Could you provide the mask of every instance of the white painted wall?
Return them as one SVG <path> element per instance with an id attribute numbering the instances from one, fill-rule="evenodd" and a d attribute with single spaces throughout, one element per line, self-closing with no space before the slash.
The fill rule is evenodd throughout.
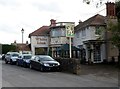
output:
<path id="1" fill-rule="evenodd" d="M 82 36 L 82 30 L 80 30 L 76 32 L 75 31 L 75 36 L 73 40 L 73 45 L 77 47 L 79 46 L 77 45 L 83 45 L 83 41 L 92 40 L 96 40 L 97 38 L 97 36 L 95 34 L 95 27 L 91 26 L 89 27 L 87 27 L 83 30 L 85 30 L 86 34 L 85 36 Z M 79 36 L 76 35 L 80 34 L 79 35 Z"/>
<path id="2" fill-rule="evenodd" d="M 53 37 L 55 38 L 51 38 L 50 44 L 52 45 L 52 44 L 56 45 L 54 44 L 65 44 L 69 42 L 69 40 L 65 37 Z"/>
<path id="3" fill-rule="evenodd" d="M 31 36 L 30 41 L 31 39 L 31 48 L 32 54 L 35 54 L 35 47 L 48 47 L 49 43 L 49 41 L 48 36 Z"/>

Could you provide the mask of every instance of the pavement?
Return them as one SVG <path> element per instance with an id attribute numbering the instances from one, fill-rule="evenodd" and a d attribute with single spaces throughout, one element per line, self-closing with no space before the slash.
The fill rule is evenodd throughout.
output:
<path id="1" fill-rule="evenodd" d="M 81 70 L 80 75 L 86 75 L 91 74 L 96 76 L 107 77 L 112 77 L 118 79 L 118 72 L 119 74 L 118 69 L 116 66 L 117 65 L 110 64 L 112 65 L 104 64 L 93 64 L 91 65 L 81 65 Z"/>

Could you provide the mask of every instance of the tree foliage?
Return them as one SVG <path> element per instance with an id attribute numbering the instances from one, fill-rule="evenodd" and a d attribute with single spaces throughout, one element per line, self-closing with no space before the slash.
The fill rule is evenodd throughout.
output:
<path id="1" fill-rule="evenodd" d="M 116 2 L 115 6 L 116 4 L 116 12 L 117 18 L 119 23 L 120 21 L 120 1 Z"/>
<path id="2" fill-rule="evenodd" d="M 120 49 L 120 22 L 118 22 L 115 24 L 111 22 L 109 22 L 109 25 L 108 30 L 111 31 L 112 35 L 111 39 L 112 43 Z"/>
<path id="3" fill-rule="evenodd" d="M 16 51 L 16 46 L 12 45 L 4 44 L 2 44 L 2 53 L 5 54 L 10 51 Z"/>
<path id="4" fill-rule="evenodd" d="M 111 23 L 110 26 L 111 27 L 110 30 L 112 33 L 112 41 L 114 44 L 115 45 L 120 49 L 120 1 L 115 3 L 116 7 L 116 13 L 118 21 L 118 22 L 114 24 L 115 23 Z"/>

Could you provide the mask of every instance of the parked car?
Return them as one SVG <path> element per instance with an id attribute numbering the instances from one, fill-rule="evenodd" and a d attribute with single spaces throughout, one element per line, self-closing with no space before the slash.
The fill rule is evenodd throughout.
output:
<path id="1" fill-rule="evenodd" d="M 6 59 L 5 58 L 5 54 L 2 54 L 2 60 Z"/>
<path id="2" fill-rule="evenodd" d="M 19 54 L 18 52 L 8 52 L 5 56 L 5 62 L 6 64 L 9 63 L 11 64 L 16 63 L 16 59 L 18 58 Z"/>
<path id="3" fill-rule="evenodd" d="M 35 55 L 37 56 L 33 56 L 30 61 L 30 68 L 33 69 L 31 68 L 37 69 L 41 71 L 51 71 L 49 70 L 59 71 L 60 69 L 60 63 L 55 60 L 51 57 L 46 55 Z"/>
<path id="4" fill-rule="evenodd" d="M 29 67 L 30 61 L 30 60 L 32 56 L 31 54 L 22 54 L 21 56 L 20 54 L 16 61 L 16 65 L 25 67 Z"/>
<path id="5" fill-rule="evenodd" d="M 0 54 L 0 59 L 2 59 L 2 54 Z"/>

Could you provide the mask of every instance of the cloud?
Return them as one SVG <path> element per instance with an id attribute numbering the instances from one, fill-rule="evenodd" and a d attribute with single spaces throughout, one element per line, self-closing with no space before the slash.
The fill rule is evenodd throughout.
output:
<path id="1" fill-rule="evenodd" d="M 31 5 L 33 5 L 33 7 L 37 8 L 39 11 L 48 12 L 58 13 L 61 12 L 60 8 L 58 4 L 59 3 L 54 2 L 46 3 L 39 3 L 35 2 Z"/>
<path id="2" fill-rule="evenodd" d="M 20 3 L 18 3 L 18 0 L 0 0 L 0 5 L 8 7 L 12 6 L 10 7 L 16 7 L 20 5 Z"/>
<path id="3" fill-rule="evenodd" d="M 77 22 L 77 24 L 79 20 L 81 20 L 83 21 L 96 14 L 97 11 L 95 5 L 88 5 L 82 2 L 82 0 L 0 0 L 0 36 L 0 42 L 4 42 L 9 43 L 15 41 L 13 40 L 18 40 L 16 41 L 21 42 L 21 30 L 23 27 L 25 31 L 24 34 L 24 39 L 26 40 L 30 39 L 28 37 L 29 33 L 33 32 L 34 31 L 40 27 L 44 25 L 50 25 L 50 19 L 56 19 L 58 23 L 59 21 L 65 22 L 63 21 Z M 6 34 L 9 38 L 6 39 L 6 41 L 4 41 L 3 36 L 4 38 Z"/>

